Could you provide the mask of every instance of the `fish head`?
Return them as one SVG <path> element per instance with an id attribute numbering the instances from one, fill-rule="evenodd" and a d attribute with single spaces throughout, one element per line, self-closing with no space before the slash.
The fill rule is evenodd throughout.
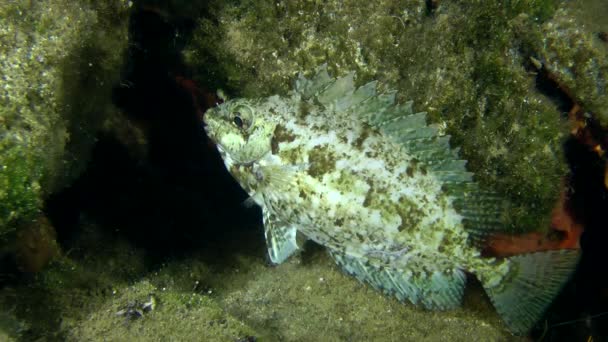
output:
<path id="1" fill-rule="evenodd" d="M 224 103 L 207 111 L 204 117 L 206 132 L 210 139 L 215 142 L 226 164 L 237 165 L 252 165 L 269 153 L 271 149 L 271 141 L 276 124 L 260 100 L 236 99 Z"/>

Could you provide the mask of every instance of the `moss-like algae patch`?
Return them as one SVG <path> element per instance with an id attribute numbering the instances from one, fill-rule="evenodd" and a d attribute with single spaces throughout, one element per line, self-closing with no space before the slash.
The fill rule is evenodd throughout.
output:
<path id="1" fill-rule="evenodd" d="M 579 5 L 580 8 L 569 11 L 562 9 L 555 15 L 555 19 L 542 25 L 538 31 L 530 32 L 529 25 L 520 25 L 526 22 L 525 18 L 515 26 L 522 43 L 523 48 L 528 50 L 532 57 L 536 58 L 565 92 L 586 111 L 593 114 L 600 122 L 604 128 L 608 126 L 608 46 L 597 37 L 598 31 L 591 31 L 581 27 L 575 16 L 585 6 Z M 597 20 L 596 28 L 603 30 L 608 30 L 608 26 L 605 20 Z M 597 12 L 605 14 L 608 10 L 608 6 L 604 5 L 595 5 Z M 591 27 L 595 23 L 589 23 Z M 595 7 L 590 4 L 591 8 Z"/>
<path id="2" fill-rule="evenodd" d="M 553 101 L 536 88 L 535 74 L 529 69 L 530 57 L 542 58 L 552 70 L 564 70 L 563 82 L 571 88 L 575 98 L 601 116 L 607 106 L 601 90 L 605 88 L 605 52 L 590 46 L 592 34 L 573 21 L 569 11 L 554 1 L 477 1 L 441 2 L 437 9 L 429 9 L 425 1 L 383 1 L 365 4 L 356 1 L 296 2 L 246 1 L 227 3 L 214 2 L 210 6 L 211 17 L 202 19 L 186 56 L 190 63 L 211 88 L 222 87 L 239 96 L 255 97 L 286 93 L 298 71 L 311 72 L 320 64 L 327 63 L 334 74 L 340 75 L 348 70 L 356 70 L 360 84 L 373 79 L 379 79 L 382 87 L 399 89 L 400 101 L 414 99 L 416 109 L 428 112 L 430 120 L 452 136 L 452 145 L 461 148 L 461 154 L 484 188 L 494 190 L 510 202 L 506 227 L 521 232 L 549 227 L 550 213 L 558 199 L 562 179 L 567 171 L 561 146 L 568 133 L 565 115 Z M 213 76 L 203 72 L 207 65 L 216 65 Z M 568 41 L 578 42 L 573 47 Z"/>
<path id="3" fill-rule="evenodd" d="M 42 1 L 5 1 L 0 7 L 0 81 L 0 238 L 11 232 L 20 221 L 27 222 L 38 215 L 43 199 L 49 194 L 64 186 L 78 174 L 86 163 L 88 151 L 94 141 L 94 134 L 101 126 L 101 122 L 112 112 L 110 91 L 119 74 L 126 45 L 128 2 L 120 0 L 99 2 L 83 1 L 46 0 Z"/>

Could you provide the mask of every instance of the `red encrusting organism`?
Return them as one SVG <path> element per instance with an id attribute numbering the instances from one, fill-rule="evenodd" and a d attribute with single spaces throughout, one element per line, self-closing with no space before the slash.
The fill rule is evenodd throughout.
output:
<path id="1" fill-rule="evenodd" d="M 583 225 L 575 221 L 568 208 L 567 202 L 568 200 L 563 191 L 559 200 L 552 213 L 551 220 L 551 228 L 546 232 L 532 232 L 520 235 L 515 235 L 504 233 L 498 233 L 489 237 L 484 253 L 488 255 L 499 257 L 506 257 L 515 255 L 549 250 L 564 249 L 580 249 L 580 238 L 583 232 Z"/>

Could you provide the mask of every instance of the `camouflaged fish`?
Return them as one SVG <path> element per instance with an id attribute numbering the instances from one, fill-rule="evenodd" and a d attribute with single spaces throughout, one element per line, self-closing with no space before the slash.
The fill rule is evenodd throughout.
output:
<path id="1" fill-rule="evenodd" d="M 384 292 L 434 310 L 450 309 L 460 305 L 465 285 L 465 271 L 475 274 L 483 285 L 497 310 L 513 333 L 526 333 L 540 317 L 570 274 L 577 260 L 577 251 L 548 251 L 500 259 L 480 257 L 480 244 L 484 237 L 501 226 L 498 211 L 500 201 L 493 195 L 479 190 L 456 150 L 449 148 L 449 136 L 439 136 L 437 129 L 427 124 L 425 114 L 412 112 L 412 103 L 395 104 L 395 92 L 377 94 L 375 81 L 355 88 L 353 72 L 337 79 L 331 78 L 323 65 L 310 80 L 300 74 L 289 97 L 274 96 L 261 99 L 234 99 L 208 111 L 205 116 L 207 134 L 216 143 L 228 170 L 251 196 L 249 200 L 262 207 L 265 233 L 270 258 L 273 263 L 281 263 L 298 249 L 296 231 L 326 247 L 339 266 L 348 273 Z"/>

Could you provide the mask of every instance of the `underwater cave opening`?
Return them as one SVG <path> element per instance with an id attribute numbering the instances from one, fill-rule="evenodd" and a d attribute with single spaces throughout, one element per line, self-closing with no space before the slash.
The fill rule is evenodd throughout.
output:
<path id="1" fill-rule="evenodd" d="M 227 239 L 243 241 L 243 249 L 263 248 L 262 230 L 249 229 L 261 221 L 259 210 L 241 205 L 247 196 L 225 170 L 220 157 L 205 135 L 200 116 L 210 105 L 215 95 L 183 86 L 183 80 L 190 77 L 188 69 L 182 61 L 181 50 L 184 46 L 194 25 L 189 18 L 175 18 L 170 22 L 158 11 L 143 6 L 131 14 L 129 29 L 130 48 L 127 54 L 122 79 L 113 94 L 114 102 L 133 123 L 144 131 L 146 151 L 143 158 L 132 153 L 132 148 L 110 134 L 100 134 L 92 152 L 87 170 L 69 187 L 49 198 L 46 204 L 46 212 L 58 231 L 58 239 L 64 250 L 74 248 L 79 236 L 83 217 L 97 223 L 111 234 L 126 239 L 135 246 L 143 248 L 150 265 L 157 265 L 172 257 L 205 251 L 221 251 Z"/>

